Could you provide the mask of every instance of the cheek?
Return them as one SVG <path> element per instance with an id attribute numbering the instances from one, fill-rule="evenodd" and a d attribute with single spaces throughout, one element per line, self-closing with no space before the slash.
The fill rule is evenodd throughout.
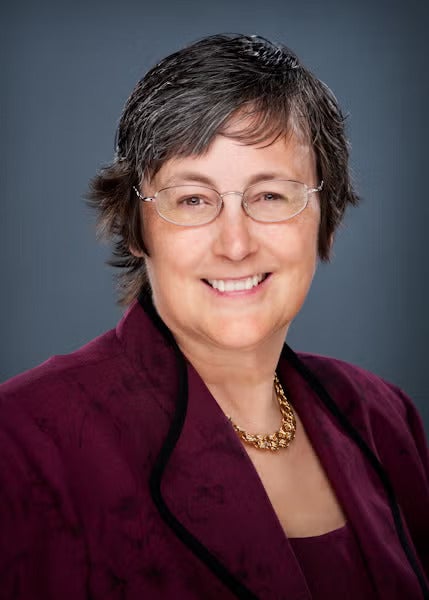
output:
<path id="1" fill-rule="evenodd" d="M 274 247 L 277 247 L 282 256 L 282 260 L 288 265 L 297 267 L 315 263 L 317 259 L 319 220 L 319 216 L 318 211 L 313 214 L 302 214 L 302 218 L 296 221 L 285 224 L 285 231 L 276 235 L 272 235 L 271 239 Z"/>
<path id="2" fill-rule="evenodd" d="M 303 255 L 314 261 L 317 259 L 320 218 L 320 211 L 319 204 L 315 203 L 314 205 L 310 205 L 310 210 L 306 213 L 304 213 L 301 225 L 300 237 L 302 246 L 302 251 Z"/>
<path id="3" fill-rule="evenodd" d="M 171 294 L 175 291 L 171 289 L 176 287 L 188 277 L 198 275 L 198 269 L 207 253 L 207 244 L 195 230 L 184 230 L 162 222 L 150 224 L 150 232 L 148 238 L 150 245 L 149 249 L 150 255 L 146 260 L 146 266 L 148 275 L 152 288 L 158 288 L 160 292 L 168 286 Z"/>

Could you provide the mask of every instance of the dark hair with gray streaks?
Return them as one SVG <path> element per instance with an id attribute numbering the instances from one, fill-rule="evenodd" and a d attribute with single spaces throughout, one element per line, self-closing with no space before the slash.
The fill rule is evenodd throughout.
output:
<path id="1" fill-rule="evenodd" d="M 268 143 L 293 130 L 301 131 L 315 151 L 318 175 L 325 183 L 320 195 L 321 215 L 318 244 L 319 257 L 325 261 L 329 260 L 332 236 L 341 221 L 347 204 L 356 205 L 358 200 L 351 183 L 348 165 L 349 152 L 344 130 L 344 118 L 335 98 L 329 88 L 301 65 L 295 54 L 284 45 L 273 43 L 259 36 L 232 34 L 209 36 L 163 59 L 140 80 L 126 103 L 116 134 L 116 155 L 114 161 L 100 171 L 91 183 L 87 202 L 98 211 L 98 233 L 114 242 L 113 256 L 108 264 L 121 268 L 119 280 L 119 303 L 128 305 L 148 283 L 144 258 L 133 256 L 130 247 L 147 254 L 143 240 L 138 199 L 132 189 L 144 179 L 153 177 L 164 163 L 173 157 L 199 155 L 205 152 L 216 135 L 221 134 L 248 144 Z M 228 127 L 238 114 L 244 127 Z"/>

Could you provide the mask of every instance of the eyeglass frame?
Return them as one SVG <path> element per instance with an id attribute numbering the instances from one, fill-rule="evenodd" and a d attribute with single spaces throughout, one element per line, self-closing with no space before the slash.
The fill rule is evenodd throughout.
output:
<path id="1" fill-rule="evenodd" d="M 218 217 L 222 210 L 224 205 L 223 197 L 232 194 L 241 196 L 241 205 L 246 215 L 257 223 L 279 223 L 288 221 L 304 211 L 308 204 L 310 194 L 322 191 L 325 180 L 321 180 L 319 186 L 315 188 L 311 188 L 304 183 L 299 181 L 284 179 L 271 179 L 255 183 L 247 187 L 243 192 L 233 191 L 229 191 L 221 193 L 215 189 L 204 185 L 184 184 L 169 186 L 161 189 L 151 196 L 143 196 L 135 185 L 133 189 L 140 200 L 144 202 L 154 202 L 157 213 L 161 218 L 170 223 L 178 226 L 187 227 L 198 227 L 210 224 Z M 244 199 L 246 192 L 251 188 L 259 184 L 274 181 L 278 181 L 296 183 L 303 185 L 306 193 L 306 201 L 302 208 L 292 215 L 284 219 L 273 221 L 263 221 L 255 218 L 248 212 L 249 208 L 247 203 Z M 198 224 L 186 224 L 178 223 L 169 219 L 160 213 L 157 206 L 156 201 L 158 194 L 169 189 L 177 188 L 180 187 L 196 187 L 209 190 L 215 192 L 220 199 L 217 212 L 209 221 Z"/>

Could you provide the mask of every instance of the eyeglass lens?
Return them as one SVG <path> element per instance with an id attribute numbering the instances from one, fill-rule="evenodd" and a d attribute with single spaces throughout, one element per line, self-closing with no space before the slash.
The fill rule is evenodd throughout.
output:
<path id="1" fill-rule="evenodd" d="M 250 186 L 244 193 L 242 200 L 244 209 L 253 219 L 263 222 L 276 222 L 286 220 L 296 215 L 305 208 L 307 201 L 307 187 L 302 183 L 284 180 L 271 180 Z M 183 185 L 160 190 L 156 195 L 156 205 L 160 216 L 173 223 L 190 226 L 208 223 L 216 218 L 222 208 L 222 198 L 220 194 L 212 189 L 201 186 Z"/>

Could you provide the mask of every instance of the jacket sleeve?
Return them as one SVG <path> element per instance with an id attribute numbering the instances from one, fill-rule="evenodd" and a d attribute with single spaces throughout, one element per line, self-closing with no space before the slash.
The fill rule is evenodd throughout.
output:
<path id="1" fill-rule="evenodd" d="M 401 392 L 405 403 L 407 407 L 407 420 L 421 463 L 423 479 L 425 483 L 423 493 L 423 512 L 421 526 L 416 533 L 416 546 L 429 581 L 429 453 L 426 435 L 421 417 L 410 400 Z"/>
<path id="2" fill-rule="evenodd" d="M 397 387 L 390 386 L 399 398 L 405 410 L 405 420 L 398 420 L 398 426 L 394 435 L 387 435 L 387 430 L 379 432 L 378 436 L 383 452 L 382 462 L 386 466 L 418 555 L 429 580 L 429 452 L 423 422 L 415 406 L 409 397 Z"/>
<path id="3" fill-rule="evenodd" d="M 402 392 L 400 392 L 407 409 L 407 418 L 408 424 L 421 460 L 422 465 L 426 476 L 426 480 L 429 481 L 429 453 L 426 435 L 422 420 L 416 408 L 409 398 Z"/>
<path id="4" fill-rule="evenodd" d="M 35 423 L 16 402 L 4 403 L 0 397 L 0 600 L 82 600 L 86 598 L 86 576 L 87 566 L 84 540 L 68 496 L 59 452 L 55 444 L 43 430 L 43 423 Z"/>

